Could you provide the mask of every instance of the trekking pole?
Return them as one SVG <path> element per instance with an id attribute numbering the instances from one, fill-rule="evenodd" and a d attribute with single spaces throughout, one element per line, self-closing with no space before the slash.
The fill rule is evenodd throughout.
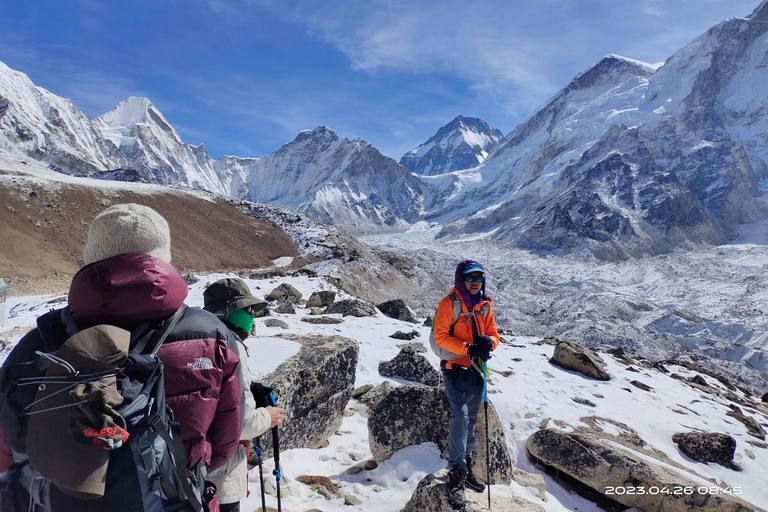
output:
<path id="1" fill-rule="evenodd" d="M 275 467 L 273 474 L 276 479 L 276 488 L 277 494 L 278 512 L 282 512 L 281 505 L 281 493 L 280 486 L 281 476 L 279 456 L 279 441 L 278 426 L 272 427 L 273 444 Z M 276 399 L 273 392 L 270 392 L 268 396 L 271 406 L 276 407 Z"/>
<path id="2" fill-rule="evenodd" d="M 482 360 L 482 364 L 484 383 L 484 402 L 485 424 L 486 461 L 486 475 L 488 494 L 488 508 L 491 509 L 491 487 L 490 454 L 489 422 L 488 409 L 488 403 L 489 403 L 487 386 L 489 371 L 486 362 Z"/>
<path id="3" fill-rule="evenodd" d="M 262 506 L 262 512 L 266 512 L 265 494 L 263 473 L 262 456 L 263 451 L 260 442 L 260 436 L 255 439 L 254 447 L 257 457 L 259 470 L 260 482 L 260 486 Z"/>

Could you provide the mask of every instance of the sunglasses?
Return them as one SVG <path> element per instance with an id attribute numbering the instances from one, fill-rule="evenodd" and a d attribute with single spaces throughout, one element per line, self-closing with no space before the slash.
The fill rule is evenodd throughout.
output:
<path id="1" fill-rule="evenodd" d="M 468 275 L 464 277 L 464 281 L 466 282 L 473 283 L 477 282 L 478 283 L 483 283 L 484 281 L 484 276 L 480 275 Z"/>
<path id="2" fill-rule="evenodd" d="M 259 306 L 253 305 L 252 306 L 248 306 L 245 310 L 248 314 L 255 317 L 259 311 L 260 312 L 263 308 L 263 306 Z"/>

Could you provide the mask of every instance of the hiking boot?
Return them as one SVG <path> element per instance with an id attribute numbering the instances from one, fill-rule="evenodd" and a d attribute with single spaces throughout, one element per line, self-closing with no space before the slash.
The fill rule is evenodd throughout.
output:
<path id="1" fill-rule="evenodd" d="M 454 489 L 459 488 L 463 489 L 466 480 L 467 474 L 467 468 L 462 462 L 451 467 L 448 472 L 448 489 Z"/>
<path id="2" fill-rule="evenodd" d="M 453 466 L 449 469 L 447 487 L 448 485 L 448 500 L 451 506 L 455 510 L 465 510 L 466 504 L 464 493 L 464 485 L 466 480 L 467 470 L 466 466 L 462 464 L 458 464 Z"/>
<path id="3" fill-rule="evenodd" d="M 465 485 L 469 488 L 476 492 L 483 492 L 485 489 L 485 484 L 478 479 L 473 473 L 472 466 L 472 461 L 471 457 L 467 457 L 466 462 L 467 474 L 465 480 Z"/>

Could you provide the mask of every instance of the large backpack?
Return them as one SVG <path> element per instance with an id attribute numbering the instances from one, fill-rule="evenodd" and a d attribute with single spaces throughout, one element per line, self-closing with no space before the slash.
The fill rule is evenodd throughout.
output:
<path id="1" fill-rule="evenodd" d="M 453 337 L 455 326 L 462 317 L 466 322 L 470 322 L 472 317 L 476 314 L 474 311 L 467 312 L 463 312 L 461 299 L 457 293 L 453 292 L 449 295 L 451 297 L 453 314 L 452 318 L 452 322 L 449 328 L 449 334 Z M 435 322 L 433 321 L 430 336 L 430 346 L 432 350 L 441 360 L 446 361 L 460 359 L 466 357 L 466 355 L 456 354 L 438 345 L 435 340 Z M 489 312 L 489 307 L 486 302 L 481 309 L 480 313 L 484 318 L 488 316 Z"/>
<path id="2" fill-rule="evenodd" d="M 47 352 L 36 351 L 29 360 L 15 362 L 6 366 L 0 386 L 0 419 L 6 440 L 14 452 L 14 465 L 3 477 L 0 485 L 6 487 L 3 499 L 11 501 L 11 507 L 3 506 L 3 510 L 19 510 L 28 497 L 30 510 L 43 511 L 73 510 L 122 512 L 159 511 L 203 512 L 206 508 L 205 502 L 206 468 L 202 462 L 192 471 L 188 470 L 178 422 L 174 423 L 172 411 L 166 406 L 163 364 L 156 353 L 187 307 L 183 306 L 167 320 L 139 326 L 132 332 L 126 361 L 110 373 L 115 376 L 117 390 L 124 400 L 115 410 L 124 420 L 129 437 L 123 445 L 109 452 L 103 496 L 90 499 L 77 499 L 46 478 L 45 468 L 34 468 L 26 456 L 28 414 L 39 386 L 63 384 L 67 390 L 78 383 L 94 382 L 93 376 L 73 374 L 67 377 L 65 383 L 46 380 L 46 370 L 57 359 L 56 352 L 77 330 L 66 309 L 52 311 L 38 319 L 38 327 Z M 49 427 L 66 429 L 66 424 Z M 56 451 L 56 446 L 49 446 L 49 450 Z M 92 448 L 84 445 L 84 450 Z"/>

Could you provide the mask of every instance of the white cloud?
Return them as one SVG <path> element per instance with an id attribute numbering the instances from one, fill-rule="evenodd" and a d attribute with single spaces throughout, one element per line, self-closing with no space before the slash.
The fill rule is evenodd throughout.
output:
<path id="1" fill-rule="evenodd" d="M 729 16 L 750 14 L 756 0 L 707 0 L 706 10 L 698 3 L 685 0 L 646 0 L 635 2 L 627 0 L 485 0 L 474 2 L 462 0 L 372 0 L 365 2 L 299 0 L 288 4 L 278 0 L 250 0 L 252 4 L 270 9 L 290 20 L 305 25 L 310 33 L 332 44 L 349 58 L 352 68 L 374 74 L 382 70 L 397 70 L 412 73 L 445 73 L 465 80 L 472 90 L 491 97 L 511 114 L 517 115 L 533 110 L 587 66 L 609 53 L 617 53 L 641 60 L 662 61 L 714 24 Z"/>

